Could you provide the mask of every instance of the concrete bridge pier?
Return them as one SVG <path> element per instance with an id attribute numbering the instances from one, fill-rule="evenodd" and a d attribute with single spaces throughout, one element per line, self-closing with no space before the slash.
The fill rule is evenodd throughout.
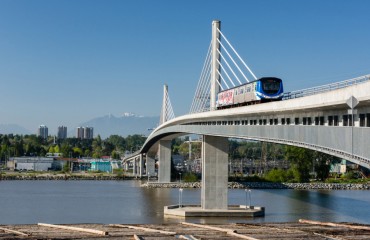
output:
<path id="1" fill-rule="evenodd" d="M 163 183 L 167 182 L 167 183 L 171 181 L 171 140 L 160 140 L 159 143 L 159 152 L 158 150 L 159 160 L 158 178 L 158 182 Z"/>
<path id="2" fill-rule="evenodd" d="M 150 156 L 146 156 L 146 175 L 149 176 L 155 176 L 155 161 L 154 159 L 149 157 Z"/>
<path id="3" fill-rule="evenodd" d="M 136 158 L 134 158 L 133 163 L 133 169 L 132 173 L 135 178 L 137 175 L 137 169 Z"/>
<path id="4" fill-rule="evenodd" d="M 139 172 L 138 174 L 140 178 L 144 175 L 144 163 L 143 154 L 140 154 L 139 157 L 138 162 L 139 160 Z"/>
<path id="5" fill-rule="evenodd" d="M 228 209 L 228 138 L 203 135 L 202 154 L 202 178 L 201 201 L 201 209 Z"/>

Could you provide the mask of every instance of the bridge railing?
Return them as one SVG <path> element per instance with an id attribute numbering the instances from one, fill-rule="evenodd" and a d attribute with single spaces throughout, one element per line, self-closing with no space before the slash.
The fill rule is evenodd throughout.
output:
<path id="1" fill-rule="evenodd" d="M 316 87 L 309 88 L 285 93 L 283 97 L 283 100 L 293 99 L 296 98 L 303 97 L 316 94 L 330 91 L 343 88 L 350 86 L 355 85 L 366 82 L 370 80 L 370 75 L 365 75 L 359 77 L 339 82 L 329 84 Z"/>

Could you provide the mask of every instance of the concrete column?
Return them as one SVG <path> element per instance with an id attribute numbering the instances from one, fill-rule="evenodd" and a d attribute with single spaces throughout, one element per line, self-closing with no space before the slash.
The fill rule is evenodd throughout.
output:
<path id="1" fill-rule="evenodd" d="M 125 161 L 124 166 L 125 171 L 128 171 L 129 167 L 129 163 L 127 161 L 126 163 Z"/>
<path id="2" fill-rule="evenodd" d="M 211 76 L 211 80 L 210 101 L 210 109 L 211 111 L 216 109 L 216 103 L 217 95 L 220 91 L 220 87 L 218 83 L 220 82 L 220 77 L 217 71 L 220 71 L 220 65 L 218 62 L 220 59 L 220 55 L 218 51 L 220 51 L 220 45 L 218 41 L 219 39 L 220 41 L 220 34 L 217 29 L 221 30 L 221 22 L 215 19 L 212 23 L 212 61 Z"/>
<path id="3" fill-rule="evenodd" d="M 136 158 L 134 158 L 133 163 L 133 176 L 136 176 L 137 175 L 136 166 Z"/>
<path id="4" fill-rule="evenodd" d="M 169 140 L 160 140 L 159 143 L 159 163 L 158 178 L 158 182 L 170 182 L 171 180 L 171 141 Z"/>
<path id="5" fill-rule="evenodd" d="M 144 161 L 143 156 L 141 153 L 139 156 L 139 174 L 140 178 L 143 176 L 144 172 Z"/>
<path id="6" fill-rule="evenodd" d="M 146 157 L 146 173 L 148 177 L 148 175 L 151 176 L 155 176 L 155 160 L 147 156 Z"/>
<path id="7" fill-rule="evenodd" d="M 228 208 L 228 139 L 221 137 L 207 136 L 203 136 L 202 155 L 202 178 L 201 201 L 201 205 L 202 209 L 224 209 L 224 210 Z"/>

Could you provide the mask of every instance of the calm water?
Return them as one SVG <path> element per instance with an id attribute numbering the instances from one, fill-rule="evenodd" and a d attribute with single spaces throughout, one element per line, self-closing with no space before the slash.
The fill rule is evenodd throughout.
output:
<path id="1" fill-rule="evenodd" d="M 178 203 L 178 189 L 149 189 L 139 188 L 139 181 L 7 181 L 0 181 L 0 224 L 28 224 L 41 222 L 52 223 L 163 223 L 184 221 L 182 218 L 163 217 L 163 206 Z M 370 191 L 314 191 L 292 190 L 252 190 L 252 205 L 266 206 L 266 217 L 252 219 L 226 218 L 201 219 L 197 218 L 187 219 L 187 221 L 207 223 L 243 222 L 275 222 L 296 221 L 300 218 L 323 221 L 339 221 L 365 223 L 370 223 Z M 183 203 L 200 204 L 200 189 L 184 189 L 183 196 Z M 246 198 L 244 190 L 229 190 L 229 204 L 245 204 Z"/>

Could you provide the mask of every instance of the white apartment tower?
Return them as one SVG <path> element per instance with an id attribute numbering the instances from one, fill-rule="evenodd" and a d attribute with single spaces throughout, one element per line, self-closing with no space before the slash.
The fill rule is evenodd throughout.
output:
<path id="1" fill-rule="evenodd" d="M 59 126 L 58 129 L 58 133 L 57 135 L 58 139 L 66 139 L 67 137 L 67 127 L 65 126 Z"/>
<path id="2" fill-rule="evenodd" d="M 48 127 L 44 125 L 40 125 L 38 129 L 38 136 L 40 136 L 44 139 L 47 139 L 48 135 Z"/>

